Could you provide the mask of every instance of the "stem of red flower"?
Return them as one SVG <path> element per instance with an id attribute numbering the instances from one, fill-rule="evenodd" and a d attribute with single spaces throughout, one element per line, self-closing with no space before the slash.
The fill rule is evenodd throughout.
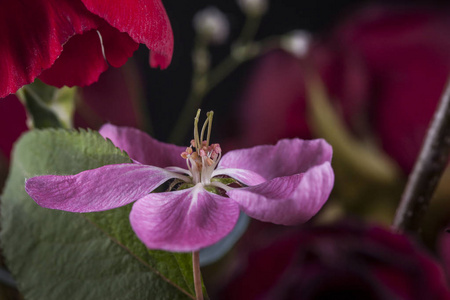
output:
<path id="1" fill-rule="evenodd" d="M 417 232 L 423 217 L 427 209 L 431 198 L 442 174 L 448 163 L 448 159 L 450 150 L 450 80 L 447 85 L 429 128 L 423 145 L 420 154 L 410 175 L 394 220 L 393 228 L 401 232 Z"/>
<path id="2" fill-rule="evenodd" d="M 199 260 L 199 251 L 193 251 L 192 254 L 193 269 L 194 283 L 196 296 L 196 300 L 203 300 L 203 295 L 201 278 L 201 274 Z"/>

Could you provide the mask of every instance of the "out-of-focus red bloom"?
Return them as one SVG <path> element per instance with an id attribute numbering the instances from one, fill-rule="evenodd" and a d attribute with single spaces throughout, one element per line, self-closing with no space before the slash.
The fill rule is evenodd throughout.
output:
<path id="1" fill-rule="evenodd" d="M 79 91 L 81 100 L 77 102 L 77 106 L 74 117 L 74 127 L 98 129 L 105 123 L 109 122 L 123 126 L 127 126 L 144 129 L 145 125 L 142 97 L 142 87 L 137 73 L 132 64 L 119 68 L 111 68 L 107 70 L 100 76 L 99 81 Z M 0 102 L 0 155 L 9 160 L 14 143 L 22 133 L 28 130 L 26 111 L 24 106 L 15 95 L 9 95 Z"/>
<path id="2" fill-rule="evenodd" d="M 379 299 L 437 299 L 450 299 L 450 294 L 441 267 L 427 254 L 404 236 L 392 233 L 379 227 L 371 227 L 356 223 L 342 223 L 332 225 L 301 230 L 269 242 L 264 246 L 251 249 L 241 260 L 238 265 L 242 266 L 232 281 L 221 294 L 224 299 Z"/>
<path id="3" fill-rule="evenodd" d="M 249 81 L 249 83 L 243 95 L 242 107 L 238 110 L 242 115 L 240 119 L 243 123 L 241 128 L 237 130 L 241 135 L 238 139 L 237 143 L 243 147 L 252 146 L 260 144 L 272 144 L 281 137 L 288 138 L 298 137 L 309 138 L 310 134 L 306 119 L 306 95 L 304 79 L 306 75 L 304 70 L 296 58 L 282 51 L 275 51 L 263 57 L 255 67 Z"/>
<path id="4" fill-rule="evenodd" d="M 359 129 L 368 127 L 377 137 L 385 151 L 394 158 L 406 172 L 410 171 L 417 156 L 429 122 L 436 107 L 450 72 L 450 40 L 447 35 L 450 30 L 450 12 L 421 7 L 404 7 L 392 6 L 384 7 L 372 6 L 352 14 L 327 37 L 313 44 L 309 56 L 303 59 L 319 72 L 336 107 L 356 134 L 366 134 Z M 306 70 L 296 58 L 279 51 L 265 56 L 261 60 L 244 95 L 243 126 L 244 130 L 241 139 L 246 142 L 258 144 L 286 137 L 298 136 L 303 137 L 307 136 L 307 120 L 304 113 L 306 99 L 304 81 Z M 273 126 L 270 131 L 250 129 L 265 124 Z M 265 120 L 256 125 L 255 120 Z"/>
<path id="5" fill-rule="evenodd" d="M 111 123 L 120 126 L 128 126 L 144 130 L 146 125 L 146 113 L 144 101 L 143 83 L 132 61 L 120 68 L 110 68 L 102 74 L 97 82 L 89 86 L 79 90 L 81 101 L 77 101 L 77 106 L 74 117 L 74 128 L 89 128 L 97 130 L 105 123 Z"/>
<path id="6" fill-rule="evenodd" d="M 441 233 L 438 239 L 438 249 L 442 262 L 444 270 L 447 276 L 447 281 L 449 285 L 450 283 L 450 231 L 448 228 L 446 231 Z"/>
<path id="7" fill-rule="evenodd" d="M 143 129 L 146 128 L 142 89 L 137 72 L 130 63 L 120 68 L 110 68 L 101 75 L 98 82 L 91 85 L 80 90 L 80 98 L 78 99 L 74 117 L 74 127 L 98 129 L 106 122 Z M 28 130 L 26 111 L 23 105 L 15 95 L 10 95 L 0 101 L 0 193 L 6 179 L 8 166 L 13 146 L 22 133 Z"/>
<path id="8" fill-rule="evenodd" d="M 24 106 L 20 102 L 18 98 L 14 95 L 10 95 L 0 102 L 0 193 L 2 192 L 3 186 L 7 176 L 9 161 L 13 144 L 23 132 L 27 130 L 26 119 L 26 114 Z"/>
<path id="9" fill-rule="evenodd" d="M 336 43 L 339 42 L 347 56 L 352 56 L 361 61 L 367 70 L 367 92 L 363 95 L 366 99 L 359 99 L 363 107 L 358 110 L 366 109 L 374 130 L 380 137 L 384 150 L 398 161 L 400 166 L 409 172 L 417 156 L 428 126 L 444 88 L 450 73 L 450 40 L 447 35 L 450 30 L 450 11 L 442 11 L 420 8 L 400 9 L 380 8 L 367 9 L 354 16 L 351 20 L 340 27 L 335 35 Z M 339 98 L 343 101 L 343 107 L 353 105 L 352 101 L 346 105 L 345 93 L 341 93 Z M 363 100 L 369 101 L 364 105 Z M 359 112 L 355 109 L 354 114 Z"/>
<path id="10" fill-rule="evenodd" d="M 88 85 L 96 81 L 101 73 L 107 69 L 108 63 L 115 67 L 122 66 L 137 48 L 139 43 L 144 43 L 150 50 L 150 66 L 165 68 L 170 64 L 173 50 L 173 34 L 168 17 L 160 0 L 130 0 L 122 1 L 92 0 L 26 0 L 24 1 L 3 1 L 0 13 L 0 97 L 16 92 L 18 88 L 33 81 L 37 77 L 48 84 L 60 87 L 64 85 Z"/>
<path id="11" fill-rule="evenodd" d="M 23 132 L 27 130 L 26 121 L 26 114 L 24 106 L 20 102 L 18 98 L 14 95 L 9 95 L 4 101 L 0 101 L 0 155 L 4 156 L 4 157 L 9 159 L 13 144 Z"/>

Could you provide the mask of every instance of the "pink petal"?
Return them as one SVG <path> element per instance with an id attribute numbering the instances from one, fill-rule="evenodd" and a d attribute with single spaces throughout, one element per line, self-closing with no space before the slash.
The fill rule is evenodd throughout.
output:
<path id="1" fill-rule="evenodd" d="M 160 0 L 130 0 L 117 2 L 106 0 L 82 0 L 88 10 L 104 19 L 110 24 L 122 32 L 126 32 L 135 42 L 145 44 L 151 51 L 150 61 L 152 67 L 160 67 L 163 69 L 167 68 L 171 61 L 173 52 L 173 36 L 171 26 L 163 5 Z"/>
<path id="2" fill-rule="evenodd" d="M 332 149 L 330 145 L 322 139 L 311 140 L 289 139 L 284 139 L 279 141 L 276 145 L 268 145 L 258 146 L 251 148 L 231 151 L 225 154 L 219 163 L 218 168 L 233 168 L 249 170 L 257 173 L 267 179 L 272 179 L 276 177 L 287 176 L 305 172 L 309 169 L 317 165 L 331 161 Z"/>
<path id="3" fill-rule="evenodd" d="M 200 183 L 194 187 L 180 191 L 165 193 L 153 193 L 141 199 L 134 204 L 130 216 L 131 225 L 136 234 L 148 248 L 180 252 L 195 251 L 213 244 L 228 234 L 233 228 L 239 216 L 239 206 L 231 199 L 207 192 Z"/>
<path id="4" fill-rule="evenodd" d="M 65 85 L 70 86 L 82 86 L 89 85 L 97 81 L 101 73 L 107 69 L 108 65 L 103 56 L 99 35 L 95 29 L 81 35 L 74 35 L 64 46 L 64 50 L 60 56 L 55 62 L 51 68 L 44 71 L 39 77 L 43 82 L 57 87 L 61 87 Z"/>
<path id="5" fill-rule="evenodd" d="M 18 88 L 33 81 L 44 70 L 50 68 L 61 53 L 63 49 L 62 45 L 72 36 L 96 28 L 101 20 L 87 10 L 80 1 L 58 0 L 24 0 L 22 1 L 3 1 L 0 13 L 0 59 L 0 97 L 16 92 Z"/>
<path id="6" fill-rule="evenodd" d="M 156 166 L 162 168 L 172 166 L 180 167 L 185 169 L 187 168 L 185 159 L 181 158 L 181 153 L 185 151 L 186 148 L 157 141 L 145 133 L 137 129 L 129 127 L 118 127 L 111 124 L 106 124 L 98 131 L 102 136 L 111 140 L 115 146 L 127 152 L 131 158 L 143 164 Z"/>
<path id="7" fill-rule="evenodd" d="M 85 171 L 75 175 L 64 176 L 48 175 L 33 177 L 27 180 L 25 187 L 27 192 L 40 206 L 55 209 L 73 212 L 90 212 L 107 210 L 123 206 L 139 199 L 147 195 L 157 187 L 169 179 L 177 177 L 172 173 L 156 167 L 139 165 L 140 164 L 117 164 L 104 166 L 96 169 Z"/>
<path id="8" fill-rule="evenodd" d="M 226 175 L 235 179 L 245 184 L 246 185 L 252 186 L 253 185 L 257 185 L 266 181 L 262 176 L 254 172 L 248 170 L 240 169 L 217 169 L 213 172 L 211 177 L 214 177 L 220 175 Z"/>
<path id="9" fill-rule="evenodd" d="M 328 198 L 334 183 L 334 174 L 329 161 L 322 164 L 311 168 L 305 173 L 284 177 L 280 177 L 256 186 L 234 189 L 227 192 L 227 195 L 238 203 L 243 211 L 251 217 L 262 221 L 266 221 L 286 225 L 292 225 L 305 222 L 317 213 Z"/>

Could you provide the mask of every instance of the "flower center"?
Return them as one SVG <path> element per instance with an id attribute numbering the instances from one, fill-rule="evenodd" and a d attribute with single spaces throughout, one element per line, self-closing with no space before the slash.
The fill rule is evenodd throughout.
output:
<path id="1" fill-rule="evenodd" d="M 213 117 L 213 111 L 207 112 L 207 118 L 202 127 L 200 135 L 198 125 L 200 112 L 200 108 L 194 120 L 194 138 L 191 142 L 191 145 L 180 155 L 186 160 L 188 168 L 192 175 L 193 184 L 201 183 L 204 185 L 210 185 L 212 174 L 218 163 L 221 157 L 221 149 L 219 144 L 209 144 Z M 205 141 L 204 139 L 205 130 L 207 132 Z"/>

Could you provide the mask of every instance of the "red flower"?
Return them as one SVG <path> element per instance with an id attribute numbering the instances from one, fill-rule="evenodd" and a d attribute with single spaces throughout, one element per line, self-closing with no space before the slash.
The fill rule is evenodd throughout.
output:
<path id="1" fill-rule="evenodd" d="M 365 81 L 353 82 L 347 81 L 347 91 L 352 91 L 352 87 L 360 86 L 365 93 L 351 95 L 341 88 L 341 93 L 335 89 L 332 93 L 342 101 L 342 106 L 352 118 L 355 126 L 357 116 L 363 113 L 368 117 L 373 131 L 380 137 L 383 149 L 396 160 L 404 170 L 410 171 L 417 157 L 429 124 L 450 73 L 450 41 L 448 34 L 450 27 L 449 15 L 450 11 L 419 7 L 404 8 L 400 7 L 370 7 L 356 14 L 338 28 L 330 45 L 339 46 L 339 50 L 347 60 L 358 61 L 359 67 L 367 70 Z M 339 78 L 338 72 L 334 72 L 334 78 Z"/>
<path id="2" fill-rule="evenodd" d="M 59 87 L 66 85 L 70 86 L 77 85 L 81 86 L 88 85 L 96 81 L 101 73 L 107 69 L 108 65 L 105 60 L 114 67 L 122 66 L 137 48 L 139 43 L 144 43 L 150 50 L 150 66 L 165 68 L 170 64 L 173 50 L 173 38 L 170 23 L 163 6 L 160 0 L 134 0 L 118 1 L 96 0 L 24 0 L 3 2 L 0 15 L 0 98 L 15 92 L 22 86 L 32 82 L 37 77 L 49 84 Z"/>
<path id="3" fill-rule="evenodd" d="M 442 268 L 422 249 L 402 235 L 395 234 L 378 227 L 371 227 L 358 223 L 339 223 L 326 226 L 304 229 L 292 232 L 289 235 L 261 243 L 255 247 L 254 237 L 250 237 L 253 241 L 251 248 L 235 265 L 240 267 L 231 282 L 220 294 L 220 299 L 329 299 L 430 299 L 449 299 L 450 295 Z"/>
<path id="4" fill-rule="evenodd" d="M 13 144 L 19 137 L 23 132 L 27 130 L 26 121 L 26 114 L 24 106 L 20 102 L 18 98 L 14 95 L 10 95 L 5 100 L 1 99 L 0 102 L 0 157 L 3 157 L 9 160 Z M 2 184 L 0 181 L 0 187 Z"/>
<path id="5" fill-rule="evenodd" d="M 241 135 L 232 143 L 237 143 L 242 147 L 247 147 L 262 144 L 271 144 L 282 138 L 291 138 L 295 137 L 310 138 L 310 131 L 306 119 L 306 104 L 305 71 L 296 58 L 285 52 L 281 51 L 274 51 L 261 58 L 252 72 L 248 85 L 243 95 L 241 107 L 237 110 L 240 114 L 241 128 L 235 131 Z"/>
<path id="6" fill-rule="evenodd" d="M 446 274 L 447 278 L 447 282 L 450 286 L 450 231 L 447 227 L 446 231 L 444 231 L 439 235 L 437 244 L 438 252 L 440 256 L 444 270 Z"/>
<path id="7" fill-rule="evenodd" d="M 450 27 L 449 11 L 440 11 L 419 7 L 386 7 L 372 6 L 352 14 L 327 37 L 311 46 L 310 56 L 304 58 L 318 70 L 337 111 L 341 113 L 351 129 L 358 135 L 366 134 L 369 130 L 387 153 L 393 157 L 406 172 L 410 171 L 417 156 L 429 123 L 436 107 L 450 71 L 450 41 L 448 34 Z M 298 59 L 286 53 L 279 51 L 268 54 L 262 58 L 254 73 L 244 97 L 241 140 L 245 147 L 263 143 L 269 143 L 282 138 L 298 136 L 304 138 L 309 136 L 306 113 L 306 91 L 305 87 L 306 69 Z"/>

